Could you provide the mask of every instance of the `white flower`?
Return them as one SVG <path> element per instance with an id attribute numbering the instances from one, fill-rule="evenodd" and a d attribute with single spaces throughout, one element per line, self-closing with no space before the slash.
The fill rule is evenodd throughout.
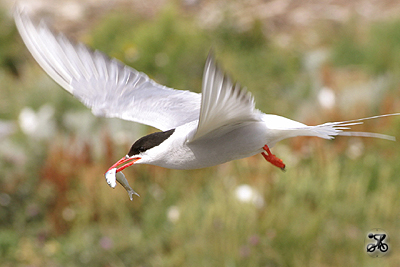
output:
<path id="1" fill-rule="evenodd" d="M 27 135 L 33 138 L 38 139 L 46 139 L 52 136 L 55 132 L 55 127 L 56 129 L 54 118 L 53 119 L 54 113 L 54 109 L 51 105 L 45 104 L 40 108 L 38 112 L 35 111 L 29 107 L 24 107 L 21 111 L 19 117 L 19 124 L 22 131 Z"/>
<path id="2" fill-rule="evenodd" d="M 318 100 L 321 106 L 326 109 L 332 109 L 334 106 L 336 102 L 336 97 L 334 92 L 331 88 L 325 87 L 324 87 L 319 91 L 318 96 Z"/>
<path id="3" fill-rule="evenodd" d="M 254 204 L 257 208 L 260 208 L 264 206 L 264 201 L 260 193 L 259 193 L 253 188 L 250 185 L 244 184 L 237 186 L 235 190 L 235 195 L 237 199 L 241 202 Z"/>
<path id="4" fill-rule="evenodd" d="M 178 207 L 176 206 L 172 206 L 168 208 L 167 212 L 167 216 L 168 220 L 172 222 L 172 223 L 176 223 L 179 220 L 180 216 L 180 211 Z"/>

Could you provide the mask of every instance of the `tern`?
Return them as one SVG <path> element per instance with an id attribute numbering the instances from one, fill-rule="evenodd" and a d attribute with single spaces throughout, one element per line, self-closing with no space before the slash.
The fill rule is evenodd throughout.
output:
<path id="1" fill-rule="evenodd" d="M 114 189 L 117 180 L 127 191 L 131 200 L 133 195 L 138 195 L 130 186 L 121 171 L 134 164 L 149 164 L 174 169 L 196 169 L 208 167 L 239 159 L 261 154 L 267 161 L 284 170 L 286 166 L 281 159 L 271 153 L 270 148 L 283 139 L 300 136 L 313 136 L 331 140 L 336 136 L 359 136 L 381 138 L 394 141 L 394 137 L 378 133 L 345 131 L 354 125 L 361 124 L 365 120 L 396 115 L 400 113 L 380 115 L 361 119 L 337 122 L 330 122 L 314 126 L 310 126 L 278 115 L 265 114 L 255 108 L 253 96 L 238 84 L 233 82 L 216 63 L 212 53 L 207 58 L 204 69 L 201 94 L 188 91 L 172 89 L 157 83 L 144 74 L 96 50 L 92 50 L 83 44 L 70 41 L 64 34 L 52 32 L 43 20 L 36 25 L 23 9 L 16 7 L 14 17 L 19 32 L 26 46 L 38 63 L 50 77 L 89 108 L 95 116 L 113 117 L 148 125 L 162 130 L 143 137 L 134 142 L 127 154 L 110 167 L 105 174 L 107 183 Z"/>

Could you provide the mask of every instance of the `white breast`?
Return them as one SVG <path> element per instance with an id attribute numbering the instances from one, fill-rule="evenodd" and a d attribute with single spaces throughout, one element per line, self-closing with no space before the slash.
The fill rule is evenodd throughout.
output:
<path id="1" fill-rule="evenodd" d="M 262 152 L 262 147 L 266 144 L 267 138 L 266 134 L 268 131 L 263 122 L 253 122 L 255 121 L 232 126 L 232 131 L 226 132 L 221 126 L 221 131 L 226 133 L 219 135 L 218 130 L 214 133 L 207 135 L 207 138 L 199 139 L 189 143 L 185 137 L 188 135 L 188 127 L 178 127 L 173 135 L 154 150 L 155 157 L 153 162 L 146 164 L 150 164 L 173 169 L 195 169 L 213 166 L 233 160 L 248 157 L 256 154 Z"/>

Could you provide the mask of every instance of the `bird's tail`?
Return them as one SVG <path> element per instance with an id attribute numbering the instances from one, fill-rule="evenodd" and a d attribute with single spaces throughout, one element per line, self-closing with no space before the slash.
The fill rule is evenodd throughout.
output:
<path id="1" fill-rule="evenodd" d="M 385 117 L 394 116 L 400 115 L 400 113 L 395 113 L 391 114 L 388 114 L 375 116 L 364 118 L 352 120 L 337 122 L 330 122 L 314 126 L 307 126 L 302 128 L 308 132 L 307 136 L 315 136 L 326 139 L 332 139 L 336 136 L 347 136 L 368 137 L 377 138 L 390 140 L 395 141 L 395 137 L 383 134 L 377 133 L 368 132 L 346 131 L 352 129 L 349 127 L 356 125 L 363 124 L 363 122 L 367 120 Z"/>
<path id="2" fill-rule="evenodd" d="M 387 114 L 352 120 L 337 122 L 330 122 L 314 126 L 309 126 L 280 116 L 267 114 L 263 114 L 263 120 L 269 129 L 270 129 L 267 141 L 268 146 L 271 147 L 281 140 L 288 138 L 299 136 L 313 136 L 328 139 L 333 139 L 337 136 L 347 136 L 370 137 L 396 141 L 395 137 L 379 133 L 350 131 L 352 126 L 362 124 L 364 121 L 373 119 L 400 115 L 400 113 L 394 113 L 392 114 Z"/>

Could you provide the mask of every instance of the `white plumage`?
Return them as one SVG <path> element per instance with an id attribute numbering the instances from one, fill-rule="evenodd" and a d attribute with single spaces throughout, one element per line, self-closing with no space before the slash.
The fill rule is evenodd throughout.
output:
<path id="1" fill-rule="evenodd" d="M 93 51 L 80 43 L 75 44 L 63 35 L 54 33 L 42 22 L 38 24 L 33 23 L 28 15 L 18 7 L 14 15 L 16 24 L 21 36 L 27 47 L 41 67 L 62 87 L 76 97 L 98 116 L 115 117 L 149 125 L 157 128 L 165 132 L 148 135 L 135 142 L 128 154 L 106 171 L 106 182 L 113 188 L 118 180 L 127 190 L 130 196 L 137 193 L 132 190 L 121 171 L 132 164 L 148 164 L 177 169 L 193 169 L 211 166 L 261 153 L 268 161 L 284 170 L 285 164 L 268 150 L 282 139 L 298 136 L 314 136 L 327 139 L 331 139 L 338 135 L 373 137 L 394 140 L 391 136 L 373 133 L 344 131 L 350 127 L 368 119 L 390 116 L 399 114 L 390 114 L 361 119 L 310 126 L 276 115 L 265 114 L 256 109 L 252 95 L 229 78 L 216 64 L 211 53 L 207 58 L 203 75 L 202 94 L 168 88 L 153 81 L 147 75 L 127 66 L 115 59 L 111 59 L 99 51 Z"/>

